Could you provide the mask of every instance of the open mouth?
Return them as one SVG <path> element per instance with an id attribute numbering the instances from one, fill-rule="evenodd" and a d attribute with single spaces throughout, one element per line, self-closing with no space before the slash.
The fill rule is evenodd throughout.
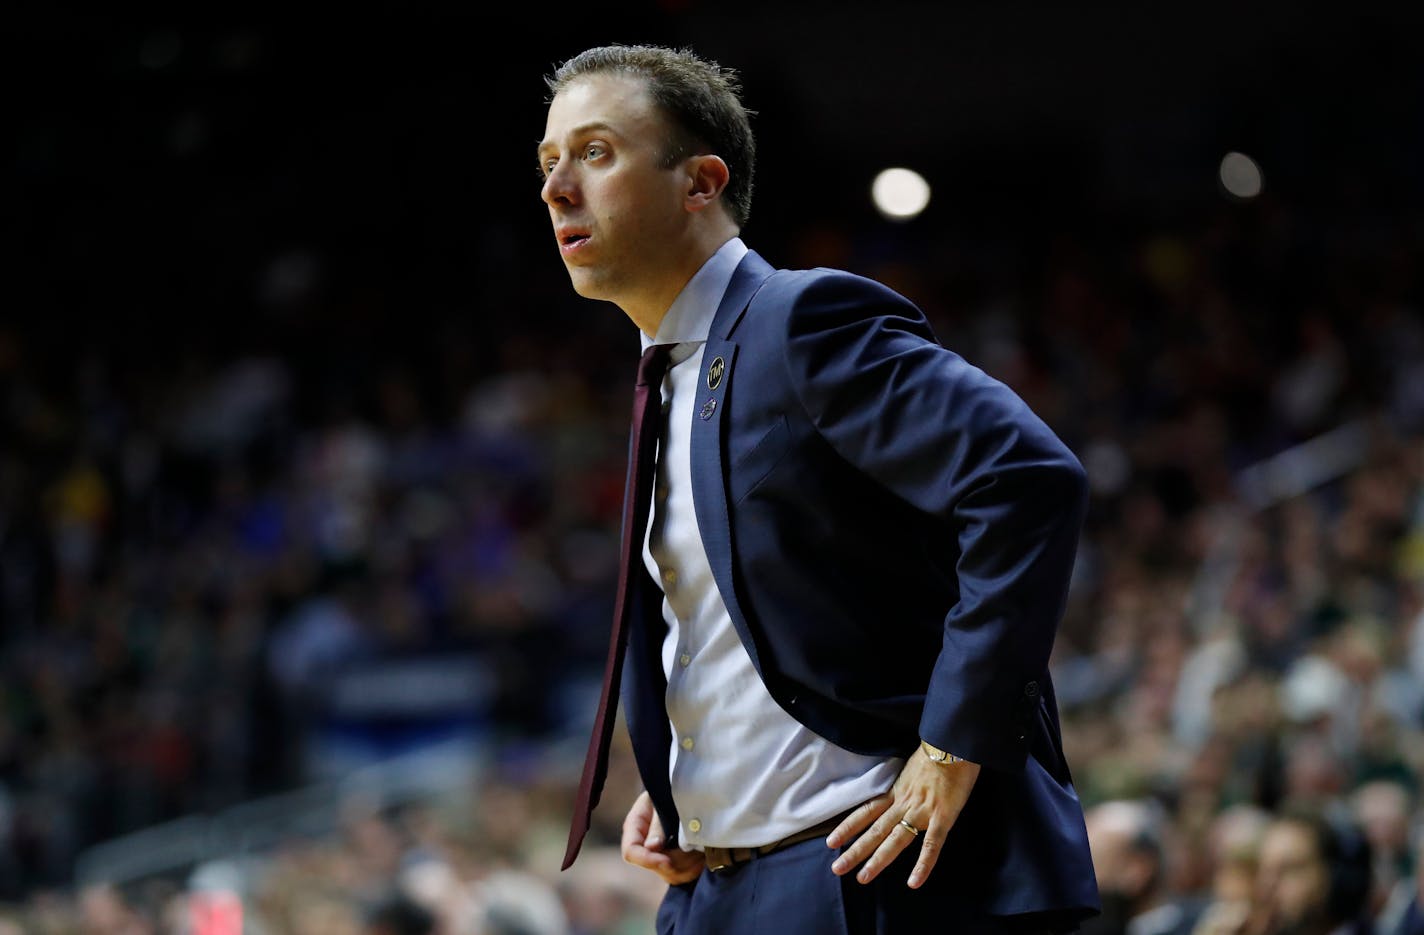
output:
<path id="1" fill-rule="evenodd" d="M 567 250 L 575 249 L 589 239 L 589 235 L 581 232 L 567 232 L 559 236 L 559 242 L 562 249 Z"/>

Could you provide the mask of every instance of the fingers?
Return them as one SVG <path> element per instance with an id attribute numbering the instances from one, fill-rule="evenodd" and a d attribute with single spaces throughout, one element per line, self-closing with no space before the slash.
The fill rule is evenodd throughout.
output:
<path id="1" fill-rule="evenodd" d="M 928 827 L 924 830 L 918 858 L 907 882 L 910 888 L 919 888 L 928 877 L 938 859 L 948 835 L 949 826 L 937 818 L 932 818 Z"/>
<path id="2" fill-rule="evenodd" d="M 923 831 L 919 856 L 907 882 L 909 888 L 918 888 L 925 882 L 943 851 L 949 832 L 957 820 L 964 803 L 962 799 L 956 804 L 951 803 L 942 809 L 937 809 L 931 814 Z M 918 827 L 918 821 L 911 821 Z"/>
<path id="3" fill-rule="evenodd" d="M 877 804 L 877 817 L 846 852 L 841 855 L 832 864 L 832 872 L 841 876 L 865 860 L 866 864 L 856 876 L 861 883 L 869 882 L 905 848 L 914 840 L 915 836 L 899 824 L 900 813 L 889 808 L 890 801 L 887 795 L 884 801 Z"/>
<path id="4" fill-rule="evenodd" d="M 893 800 L 892 794 L 888 792 L 871 799 L 855 809 L 833 830 L 826 840 L 827 846 L 833 849 L 839 847 L 866 828 L 887 809 Z"/>
<path id="5" fill-rule="evenodd" d="M 689 882 L 699 876 L 705 863 L 705 857 L 701 852 L 695 851 L 690 852 L 679 849 L 668 851 L 655 851 L 639 845 L 624 852 L 624 860 L 631 864 L 653 872 L 666 883 L 675 884 Z"/>
<path id="6" fill-rule="evenodd" d="M 699 877 L 705 864 L 705 855 L 699 851 L 685 851 L 679 848 L 669 850 L 655 849 L 636 842 L 623 848 L 623 856 L 626 862 L 653 872 L 665 882 L 671 885 L 689 882 Z"/>
<path id="7" fill-rule="evenodd" d="M 657 872 L 670 867 L 670 860 L 661 850 L 661 825 L 657 826 L 659 836 L 657 842 L 653 843 L 651 833 L 657 817 L 648 792 L 643 792 L 634 802 L 623 822 L 620 850 L 625 862 Z"/>
<path id="8" fill-rule="evenodd" d="M 671 851 L 665 850 L 666 837 L 649 795 L 645 791 L 635 801 L 624 820 L 620 846 L 622 857 L 627 863 L 652 871 L 669 884 L 687 883 L 698 877 L 705 862 L 702 852 L 690 852 L 675 848 Z"/>
<path id="9" fill-rule="evenodd" d="M 647 848 L 654 849 L 659 849 L 663 846 L 665 839 L 660 817 L 654 808 L 644 843 Z"/>
<path id="10" fill-rule="evenodd" d="M 637 797 L 626 816 L 622 826 L 621 847 L 625 854 L 631 846 L 645 844 L 652 824 L 656 817 L 649 793 L 643 792 Z"/>
<path id="11" fill-rule="evenodd" d="M 678 848 L 668 853 L 670 864 L 666 871 L 658 874 L 664 881 L 672 885 L 689 882 L 699 877 L 705 865 L 705 855 L 699 851 L 683 851 Z"/>
<path id="12" fill-rule="evenodd" d="M 862 883 L 869 883 L 913 844 L 919 847 L 918 857 L 907 881 L 908 887 L 917 888 L 923 884 L 937 863 L 951 829 L 956 822 L 979 775 L 980 766 L 963 761 L 948 769 L 917 754 L 908 761 L 890 791 L 871 800 L 853 813 L 828 837 L 828 844 L 837 847 L 854 837 L 854 841 L 832 864 L 833 873 L 843 875 L 860 866 L 856 879 Z"/>
<path id="13" fill-rule="evenodd" d="M 919 856 L 907 882 L 909 888 L 918 888 L 923 884 L 936 864 L 943 849 L 949 833 L 962 811 L 965 802 L 965 798 L 955 798 L 945 803 L 942 808 L 937 808 L 931 813 L 923 832 Z M 912 820 L 913 825 L 919 826 L 918 820 Z"/>

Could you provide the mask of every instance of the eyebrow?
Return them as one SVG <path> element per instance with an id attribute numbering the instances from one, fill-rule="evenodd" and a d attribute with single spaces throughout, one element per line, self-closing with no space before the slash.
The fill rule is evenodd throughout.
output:
<path id="1" fill-rule="evenodd" d="M 594 131 L 603 131 L 612 133 L 616 135 L 614 128 L 605 122 L 599 121 L 593 121 L 573 127 L 567 135 L 574 137 L 584 135 Z M 537 143 L 536 156 L 541 156 L 547 150 L 553 147 L 555 143 L 549 140 L 544 140 Z"/>

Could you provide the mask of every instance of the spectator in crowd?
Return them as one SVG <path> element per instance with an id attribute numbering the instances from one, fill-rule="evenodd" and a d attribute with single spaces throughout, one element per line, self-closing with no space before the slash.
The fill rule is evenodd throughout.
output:
<path id="1" fill-rule="evenodd" d="M 1251 803 L 1237 803 L 1221 810 L 1212 820 L 1206 841 L 1209 885 L 1191 935 L 1224 935 L 1240 931 L 1249 916 L 1253 903 L 1261 837 L 1273 818 L 1272 811 Z"/>
<path id="2" fill-rule="evenodd" d="M 1369 910 L 1372 865 L 1369 842 L 1359 830 L 1310 811 L 1296 811 L 1276 817 L 1262 834 L 1255 903 L 1246 930 L 1251 935 L 1373 935 L 1375 929 Z"/>
<path id="3" fill-rule="evenodd" d="M 1170 892 L 1168 818 L 1160 804 L 1151 799 L 1102 801 L 1088 809 L 1085 815 L 1094 868 L 1103 904 L 1102 915 L 1083 924 L 1084 935 L 1190 935 L 1201 907 L 1195 901 L 1178 897 Z"/>
<path id="4" fill-rule="evenodd" d="M 1386 911 L 1382 914 L 1379 935 L 1424 935 L 1424 860 L 1420 849 L 1424 844 L 1424 823 L 1415 819 L 1412 828 L 1412 871 L 1400 883 L 1396 890 L 1397 896 L 1386 907 Z"/>
<path id="5" fill-rule="evenodd" d="M 402 895 L 395 895 L 383 901 L 369 912 L 365 921 L 364 935 L 436 935 L 436 918 L 431 912 L 410 898 Z"/>
<path id="6" fill-rule="evenodd" d="M 1404 782 L 1395 775 L 1365 780 L 1353 790 L 1348 799 L 1349 816 L 1369 841 L 1373 862 L 1369 912 L 1379 921 L 1381 931 L 1388 933 L 1399 920 L 1415 889 L 1412 870 L 1416 852 L 1413 839 L 1418 823 L 1413 819 L 1415 794 Z"/>

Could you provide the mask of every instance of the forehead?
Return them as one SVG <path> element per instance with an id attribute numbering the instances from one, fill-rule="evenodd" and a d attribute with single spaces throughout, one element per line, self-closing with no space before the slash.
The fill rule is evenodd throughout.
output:
<path id="1" fill-rule="evenodd" d="M 598 73 L 577 78 L 554 97 L 547 112 L 545 137 L 540 146 L 557 145 L 563 136 L 577 132 L 590 125 L 605 127 L 624 137 L 634 138 L 646 132 L 657 132 L 661 125 L 661 117 L 653 101 L 644 78 L 620 73 Z"/>
<path id="2" fill-rule="evenodd" d="M 1313 833 L 1305 826 L 1291 822 L 1284 822 L 1270 828 L 1263 838 L 1261 845 L 1261 859 L 1263 863 L 1280 863 L 1304 859 L 1311 860 L 1318 858 Z"/>

